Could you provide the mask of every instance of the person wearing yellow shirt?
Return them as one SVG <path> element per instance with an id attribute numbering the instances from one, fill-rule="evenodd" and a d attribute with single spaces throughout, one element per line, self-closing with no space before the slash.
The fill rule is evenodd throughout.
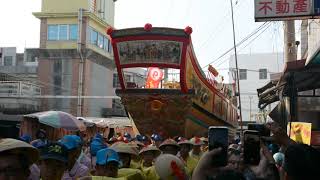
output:
<path id="1" fill-rule="evenodd" d="M 137 169 L 130 168 L 131 166 L 131 161 L 132 157 L 137 156 L 138 156 L 138 152 L 137 147 L 129 143 L 122 142 L 118 142 L 114 144 L 109 148 L 115 150 L 119 155 L 120 161 L 122 162 L 122 166 L 120 170 L 119 168 L 118 174 L 118 178 L 124 177 L 128 180 L 133 180 L 144 179 L 144 176 L 141 170 Z"/>
<path id="2" fill-rule="evenodd" d="M 196 137 L 194 137 L 190 140 L 193 145 L 193 147 L 189 154 L 190 156 L 191 157 L 192 157 L 198 161 L 199 161 L 203 153 L 201 150 L 201 146 L 205 144 L 203 142 L 200 138 Z"/>
<path id="3" fill-rule="evenodd" d="M 126 178 L 124 177 L 118 178 L 118 174 L 119 168 L 121 164 L 119 157 L 117 152 L 111 149 L 107 148 L 99 150 L 96 154 L 97 159 L 96 162 L 96 168 L 95 175 L 93 176 L 80 178 L 80 180 L 126 180 Z"/>
<path id="4" fill-rule="evenodd" d="M 183 139 L 178 142 L 178 145 L 180 145 L 180 151 L 178 155 L 178 156 L 183 162 L 186 168 L 186 170 L 189 176 L 192 177 L 193 170 L 194 170 L 197 165 L 198 161 L 194 158 L 189 155 L 190 150 L 191 150 L 193 145 L 190 141 L 186 139 Z"/>
<path id="5" fill-rule="evenodd" d="M 156 172 L 154 165 L 154 162 L 157 157 L 161 154 L 161 152 L 156 146 L 151 144 L 151 145 L 144 147 L 139 153 L 143 160 L 142 159 L 141 169 L 145 176 L 146 180 L 159 180 L 160 178 Z"/>
<path id="6" fill-rule="evenodd" d="M 163 142 L 160 144 L 159 148 L 162 152 L 164 154 L 168 154 L 177 155 L 177 152 L 178 154 L 180 148 L 176 141 L 172 139 L 168 138 L 170 139 L 167 139 Z"/>

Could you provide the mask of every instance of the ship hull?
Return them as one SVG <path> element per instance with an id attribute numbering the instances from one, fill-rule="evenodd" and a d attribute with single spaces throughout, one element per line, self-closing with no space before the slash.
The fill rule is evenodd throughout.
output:
<path id="1" fill-rule="evenodd" d="M 127 111 L 135 123 L 141 134 L 150 135 L 154 133 L 159 133 L 166 138 L 169 137 L 183 136 L 189 138 L 195 136 L 207 136 L 207 131 L 209 126 L 231 126 L 223 121 L 216 117 L 211 113 L 202 108 L 193 102 L 194 96 L 194 92 L 192 89 L 187 93 L 181 93 L 181 91 L 172 89 L 168 90 L 160 89 L 131 89 L 126 91 L 118 90 L 117 89 L 116 94 L 121 97 L 121 100 Z"/>

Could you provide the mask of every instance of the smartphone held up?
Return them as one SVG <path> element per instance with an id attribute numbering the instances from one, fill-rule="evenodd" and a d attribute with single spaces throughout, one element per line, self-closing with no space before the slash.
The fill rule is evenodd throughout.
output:
<path id="1" fill-rule="evenodd" d="M 227 164 L 227 157 L 228 139 L 228 128 L 223 126 L 210 126 L 209 128 L 208 135 L 209 151 L 218 148 L 222 148 L 220 155 L 213 159 L 213 165 L 217 167 L 224 166 L 228 165 Z"/>

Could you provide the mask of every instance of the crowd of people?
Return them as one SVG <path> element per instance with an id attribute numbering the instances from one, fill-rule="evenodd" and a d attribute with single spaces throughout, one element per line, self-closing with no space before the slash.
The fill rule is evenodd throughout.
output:
<path id="1" fill-rule="evenodd" d="M 105 180 L 109 179 L 148 180 L 202 180 L 211 179 L 218 180 L 222 179 L 229 180 L 252 180 L 256 179 L 275 180 L 289 180 L 320 179 L 318 167 L 320 160 L 320 151 L 313 147 L 292 141 L 280 127 L 272 123 L 266 125 L 272 132 L 272 142 L 268 144 L 261 143 L 260 162 L 256 165 L 245 164 L 243 160 L 243 144 L 241 140 L 233 140 L 227 150 L 228 154 L 227 165 L 222 167 L 214 163 L 214 159 L 218 157 L 223 148 L 218 148 L 208 151 L 208 137 L 194 137 L 190 139 L 180 137 L 164 139 L 158 134 L 154 134 L 150 137 L 139 135 L 132 137 L 127 133 L 123 136 L 113 137 L 109 139 L 104 138 L 101 134 L 97 134 L 89 140 L 80 135 L 67 135 L 56 141 L 51 141 L 46 138 L 46 132 L 42 130 L 37 131 L 37 139 L 32 141 L 31 137 L 27 135 L 21 136 L 19 140 L 8 138 L 0 139 L 0 180 L 77 180 Z"/>

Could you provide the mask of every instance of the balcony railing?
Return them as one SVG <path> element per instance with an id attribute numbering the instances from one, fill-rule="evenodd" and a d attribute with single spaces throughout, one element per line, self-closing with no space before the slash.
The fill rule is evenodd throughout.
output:
<path id="1" fill-rule="evenodd" d="M 7 97 L 14 96 L 37 96 L 41 95 L 41 90 L 40 86 L 31 83 L 20 81 L 0 81 L 0 96 L 5 96 L 3 97 L 9 96 Z"/>

